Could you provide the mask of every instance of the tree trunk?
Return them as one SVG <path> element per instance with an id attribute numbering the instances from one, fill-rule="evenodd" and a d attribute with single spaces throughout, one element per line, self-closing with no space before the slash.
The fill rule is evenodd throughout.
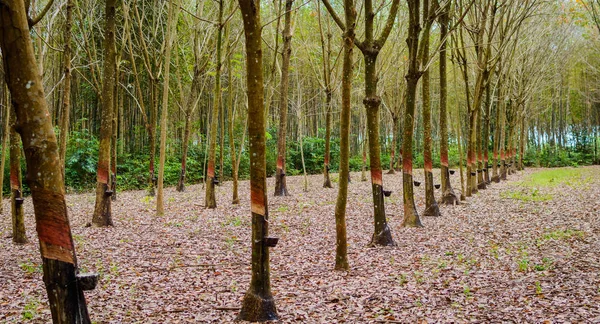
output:
<path id="1" fill-rule="evenodd" d="M 232 174 L 233 187 L 232 190 L 232 204 L 239 204 L 238 187 L 238 163 L 236 158 L 236 154 L 234 138 L 235 114 L 236 109 L 234 108 L 233 91 L 233 73 L 231 63 L 231 56 L 229 56 L 227 60 L 228 80 L 228 96 L 229 118 L 229 146 Z M 228 43 L 230 42 L 228 38 Z"/>
<path id="2" fill-rule="evenodd" d="M 93 225 L 103 227 L 113 225 L 111 211 L 111 202 L 110 197 L 112 193 L 110 189 L 110 163 L 113 114 L 115 77 L 116 67 L 115 39 L 116 25 L 115 21 L 116 11 L 116 0 L 106 0 L 105 13 L 105 34 L 104 45 L 105 51 L 102 96 L 102 112 L 100 132 L 100 141 L 97 174 L 96 199 L 93 217 Z"/>
<path id="3" fill-rule="evenodd" d="M 60 154 L 63 179 L 65 179 L 65 162 L 70 118 L 71 100 L 71 58 L 72 54 L 71 47 L 71 40 L 72 24 L 73 20 L 72 13 L 74 5 L 72 0 L 67 0 L 66 7 L 66 17 L 63 36 L 64 45 L 63 58 L 63 64 L 64 72 L 63 85 L 62 108 L 60 122 L 60 143 L 59 150 Z"/>
<path id="4" fill-rule="evenodd" d="M 343 36 L 343 47 L 344 53 L 343 57 L 342 86 L 342 103 L 340 115 L 340 152 L 339 175 L 339 183 L 335 211 L 336 235 L 336 253 L 335 270 L 349 270 L 347 251 L 346 212 L 348 195 L 349 171 L 350 137 L 351 105 L 352 82 L 353 62 L 353 54 L 356 34 L 355 33 L 356 13 L 351 2 L 347 0 L 344 4 L 346 26 Z"/>
<path id="5" fill-rule="evenodd" d="M 150 119 L 150 123 L 148 131 L 150 140 L 149 141 L 150 150 L 149 163 L 149 180 L 148 195 L 152 197 L 156 195 L 156 190 L 157 179 L 155 175 L 155 166 L 156 144 L 156 128 L 158 109 L 158 104 L 159 100 L 156 89 L 157 85 L 157 80 L 150 78 L 149 83 L 151 90 L 151 102 Z"/>
<path id="6" fill-rule="evenodd" d="M 10 178 L 11 200 L 12 228 L 12 238 L 14 243 L 19 244 L 24 244 L 28 242 L 26 235 L 24 219 L 23 196 L 21 162 L 21 142 L 19 134 L 16 131 L 16 121 L 14 111 L 10 116 L 11 121 L 10 132 Z"/>
<path id="7" fill-rule="evenodd" d="M 361 181 L 367 181 L 366 174 L 367 153 L 368 145 L 368 139 L 366 133 L 366 127 L 367 126 L 363 127 L 363 137 L 362 154 L 362 158 L 361 177 Z M 350 181 L 350 178 L 347 180 Z"/>
<path id="8" fill-rule="evenodd" d="M 507 103 L 503 102 L 501 103 L 500 120 L 500 125 L 499 123 L 500 131 L 500 138 L 499 142 L 500 154 L 500 171 L 499 180 L 507 180 L 506 159 L 506 154 L 505 150 L 506 146 L 506 131 L 505 127 L 506 119 L 506 108 Z"/>
<path id="9" fill-rule="evenodd" d="M 448 150 L 448 131 L 447 122 L 448 118 L 447 107 L 447 54 L 446 50 L 447 46 L 447 41 L 449 18 L 448 7 L 444 7 L 439 19 L 440 25 L 440 37 L 441 41 L 439 57 L 440 91 L 440 115 L 439 119 L 440 137 L 440 149 L 441 171 L 441 181 L 442 197 L 440 202 L 447 205 L 455 205 L 461 202 L 454 192 L 450 180 Z"/>
<path id="10" fill-rule="evenodd" d="M 42 80 L 37 68 L 24 3 L 20 0 L 7 0 L 0 2 L 0 45 L 6 73 L 6 80 L 10 90 L 17 120 L 16 129 L 21 134 L 27 165 L 27 180 L 31 189 L 41 256 L 43 263 L 44 281 L 48 295 L 53 323 L 90 323 L 84 296 L 80 285 L 76 277 L 77 270 L 76 257 L 68 219 L 58 146 L 45 98 Z"/>
<path id="11" fill-rule="evenodd" d="M 402 153 L 403 151 L 403 193 L 404 213 L 403 226 L 408 227 L 423 227 L 415 205 L 413 186 L 413 177 L 412 173 L 413 169 L 412 142 L 414 131 L 415 112 L 416 108 L 417 86 L 421 73 L 418 69 L 418 53 L 420 25 L 419 21 L 420 9 L 420 0 L 408 0 L 409 12 L 409 28 L 407 42 L 409 53 L 409 61 L 407 74 L 405 77 L 407 82 L 405 114 L 404 119 L 403 142 Z"/>
<path id="12" fill-rule="evenodd" d="M 216 177 L 215 167 L 216 161 L 216 148 L 219 114 L 222 99 L 221 88 L 222 50 L 222 45 L 223 23 L 222 25 L 224 7 L 223 2 L 225 0 L 218 0 L 219 12 L 218 22 L 217 41 L 216 69 L 215 76 L 214 101 L 211 113 L 209 144 L 209 150 L 205 192 L 205 208 L 217 208 L 215 193 L 215 185 L 218 181 Z"/>
<path id="13" fill-rule="evenodd" d="M 119 70 L 117 65 L 115 65 L 115 76 L 114 100 L 112 125 L 111 148 L 111 189 L 112 193 L 111 198 L 112 202 L 117 200 L 117 189 L 116 191 L 117 183 L 117 149 L 118 127 L 119 105 L 120 107 L 119 96 L 119 89 L 118 85 L 120 77 Z"/>
<path id="14" fill-rule="evenodd" d="M 160 123 L 160 147 L 159 164 L 157 190 L 157 197 L 156 201 L 157 205 L 157 215 L 164 215 L 164 194 L 163 190 L 164 184 L 164 171 L 166 156 L 167 126 L 169 102 L 168 103 L 169 93 L 169 85 L 171 58 L 171 50 L 173 46 L 173 39 L 176 31 L 179 3 L 177 0 L 170 0 L 169 5 L 166 29 L 167 29 L 167 35 L 164 62 L 164 66 L 162 100 L 162 107 Z"/>
<path id="15" fill-rule="evenodd" d="M 282 34 L 283 42 L 281 78 L 280 98 L 279 105 L 280 113 L 278 137 L 277 148 L 277 158 L 275 191 L 274 196 L 288 196 L 289 194 L 287 189 L 285 169 L 286 169 L 286 146 L 287 124 L 288 99 L 289 85 L 289 70 L 291 54 L 291 41 L 292 37 L 291 28 L 291 16 L 293 0 L 286 0 L 284 29 Z"/>
<path id="16" fill-rule="evenodd" d="M 5 166 L 7 147 L 9 146 L 10 126 L 9 121 L 11 113 L 11 105 L 9 92 L 7 87 L 3 86 L 5 90 L 4 93 L 4 97 L 2 98 L 3 106 L 6 108 L 3 114 L 4 122 L 1 142 L 0 155 L 0 202 L 3 197 L 4 173 Z M 4 204 L 0 203 L 0 214 L 3 213 L 3 205 Z"/>
<path id="17" fill-rule="evenodd" d="M 324 168 L 324 181 L 323 188 L 333 188 L 330 178 L 329 172 L 330 170 L 330 145 L 331 139 L 332 117 L 332 94 L 330 89 L 326 89 L 326 124 L 325 145 Z"/>
<path id="18" fill-rule="evenodd" d="M 363 100 L 366 109 L 369 149 L 369 165 L 371 173 L 372 192 L 374 212 L 374 231 L 369 246 L 391 246 L 395 245 L 386 219 L 384 202 L 382 173 L 380 159 L 379 128 L 379 108 L 381 103 L 381 99 L 377 94 L 377 88 L 376 65 L 377 53 L 371 54 L 363 52 L 365 63 L 365 88 L 366 96 Z"/>
<path id="19" fill-rule="evenodd" d="M 262 26 L 260 18 L 260 0 L 239 0 L 240 7 L 243 19 L 246 44 L 246 61 L 248 109 L 249 119 L 248 127 L 250 146 L 250 185 L 252 224 L 252 267 L 250 286 L 244 297 L 238 319 L 252 322 L 257 321 L 266 321 L 278 319 L 275 303 L 271 292 L 270 277 L 269 246 L 267 246 L 268 228 L 268 209 L 266 189 L 266 128 L 264 108 L 264 88 L 263 79 L 261 38 Z"/>
<path id="20" fill-rule="evenodd" d="M 423 145 L 424 167 L 425 189 L 425 210 L 423 213 L 424 216 L 440 216 L 439 208 L 435 198 L 434 189 L 433 177 L 432 144 L 431 115 L 430 82 L 429 71 L 427 68 L 422 75 L 423 132 Z M 426 62 L 429 58 L 429 44 L 431 23 L 427 22 L 423 31 L 421 43 L 422 55 L 421 61 Z M 423 13 L 429 13 L 429 1 L 424 1 Z"/>
<path id="21" fill-rule="evenodd" d="M 527 124 L 526 117 L 526 112 L 524 109 L 523 114 L 523 115 L 521 119 L 521 132 L 519 142 L 519 151 L 518 170 L 520 171 L 524 170 L 523 158 L 525 153 L 525 146 L 527 142 L 526 138 L 527 134 L 526 129 Z"/>
<path id="22" fill-rule="evenodd" d="M 482 135 L 483 131 L 483 118 L 482 113 L 479 113 L 477 123 L 477 132 L 476 136 L 477 140 L 476 142 L 477 168 L 477 189 L 480 190 L 486 189 L 486 187 L 483 172 L 483 139 Z M 490 88 L 486 86 L 486 89 Z"/>
<path id="23" fill-rule="evenodd" d="M 191 116 L 186 114 L 185 119 L 184 130 L 184 134 L 182 146 L 182 155 L 180 175 L 176 189 L 179 192 L 184 192 L 185 190 L 186 168 L 187 158 L 189 146 L 189 139 L 191 131 Z M 189 105 L 189 100 L 188 103 Z"/>
<path id="24" fill-rule="evenodd" d="M 489 148 L 490 126 L 491 106 L 492 98 L 490 94 L 491 89 L 488 83 L 486 91 L 486 103 L 485 118 L 483 126 L 484 127 L 483 132 L 483 166 L 482 171 L 483 169 L 484 182 L 486 185 L 491 183 L 489 173 L 490 169 L 489 162 Z"/>

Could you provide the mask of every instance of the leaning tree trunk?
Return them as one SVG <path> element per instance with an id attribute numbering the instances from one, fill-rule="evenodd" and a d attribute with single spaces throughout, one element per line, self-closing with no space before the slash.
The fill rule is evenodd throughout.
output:
<path id="1" fill-rule="evenodd" d="M 96 202 L 92 221 L 95 226 L 105 227 L 113 225 L 111 211 L 111 206 L 110 173 L 112 125 L 114 98 L 114 92 L 116 65 L 115 40 L 116 25 L 115 21 L 116 17 L 116 0 L 107 0 L 105 10 L 105 32 L 104 47 L 105 51 L 102 96 L 102 111 L 100 131 L 100 141 L 97 171 Z"/>
<path id="2" fill-rule="evenodd" d="M 263 79 L 261 38 L 262 26 L 260 18 L 260 0 L 238 0 L 243 17 L 246 45 L 246 71 L 248 105 L 249 120 L 248 127 L 250 147 L 250 187 L 252 222 L 252 265 L 250 286 L 244 297 L 238 319 L 252 322 L 257 321 L 266 321 L 278 319 L 275 303 L 271 292 L 270 277 L 269 244 L 273 240 L 268 238 L 268 208 L 266 190 L 266 128 L 264 108 L 264 88 Z"/>
<path id="3" fill-rule="evenodd" d="M 453 205 L 461 203 L 451 186 L 449 170 L 448 145 L 448 128 L 447 123 L 448 119 L 447 108 L 447 51 L 446 53 L 447 44 L 448 26 L 449 22 L 448 7 L 444 7 L 439 19 L 440 23 L 440 37 L 441 41 L 439 57 L 440 91 L 440 114 L 439 118 L 440 136 L 440 149 L 441 171 L 441 184 L 442 194 L 441 203 L 448 205 Z"/>
<path id="4" fill-rule="evenodd" d="M 18 0 L 5 0 L 0 3 L 0 45 L 6 73 L 5 77 L 10 90 L 16 115 L 17 127 L 22 139 L 27 165 L 27 180 L 31 190 L 44 274 L 43 279 L 47 290 L 53 323 L 90 323 L 82 287 L 76 276 L 78 272 L 75 251 L 68 218 L 64 192 L 64 187 L 57 141 L 53 129 L 44 92 L 42 79 L 37 68 L 24 1 Z"/>
<path id="5" fill-rule="evenodd" d="M 16 130 L 16 121 L 14 112 L 10 116 L 11 121 L 10 132 L 10 177 L 11 201 L 12 227 L 12 238 L 14 243 L 19 244 L 24 244 L 28 242 L 26 235 L 24 218 L 22 178 L 21 163 L 20 165 L 21 155 L 20 137 Z"/>
<path id="6" fill-rule="evenodd" d="M 217 135 L 219 119 L 219 112 L 221 105 L 222 96 L 221 91 L 222 49 L 223 20 L 224 0 L 218 0 L 219 12 L 217 38 L 216 70 L 215 75 L 214 100 L 211 115 L 210 127 L 208 165 L 206 172 L 205 203 L 205 208 L 216 208 L 217 206 L 215 195 L 215 185 L 218 181 L 216 177 L 215 167 L 216 159 L 216 149 Z"/>
<path id="7" fill-rule="evenodd" d="M 423 113 L 423 145 L 424 167 L 425 189 L 425 210 L 423 213 L 424 216 L 440 216 L 439 208 L 434 196 L 433 169 L 432 153 L 431 116 L 430 83 L 429 68 L 422 73 L 422 97 L 423 101 L 422 105 Z M 428 21 L 425 25 L 423 32 L 421 44 L 422 54 L 421 60 L 424 61 L 429 58 L 429 43 L 431 24 L 428 17 Z M 424 14 L 429 12 L 429 6 L 428 1 L 424 1 L 423 10 Z"/>
<path id="8" fill-rule="evenodd" d="M 171 51 L 173 44 L 174 35 L 176 31 L 178 10 L 178 0 L 171 0 L 169 3 L 167 22 L 166 28 L 167 32 L 166 46 L 164 60 L 164 65 L 162 102 L 162 106 L 160 122 L 160 141 L 159 164 L 157 190 L 157 197 L 156 201 L 157 207 L 157 215 L 164 215 L 164 172 L 166 156 L 167 126 L 168 114 L 169 85 L 171 58 Z"/>
<path id="9" fill-rule="evenodd" d="M 282 64 L 281 73 L 281 82 L 279 107 L 280 113 L 277 149 L 277 158 L 275 186 L 274 196 L 288 196 L 289 194 L 287 189 L 285 169 L 286 159 L 286 146 L 287 124 L 288 99 L 289 85 L 289 70 L 291 54 L 291 41 L 292 37 L 291 30 L 291 15 L 293 0 L 286 0 L 284 29 L 282 34 L 283 38 Z"/>

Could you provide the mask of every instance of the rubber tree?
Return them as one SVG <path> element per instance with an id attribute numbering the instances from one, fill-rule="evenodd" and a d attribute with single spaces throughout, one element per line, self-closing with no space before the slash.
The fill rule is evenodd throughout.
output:
<path id="1" fill-rule="evenodd" d="M 222 103 L 221 79 L 222 65 L 222 43 L 224 24 L 223 25 L 224 7 L 224 0 L 218 0 L 217 40 L 216 47 L 216 63 L 214 93 L 214 99 L 213 106 L 211 111 L 208 156 L 208 163 L 205 180 L 206 181 L 205 192 L 205 208 L 216 208 L 217 206 L 215 195 L 215 185 L 217 182 L 215 166 L 216 160 L 216 148 L 219 119 L 219 113 Z"/>
<path id="2" fill-rule="evenodd" d="M 431 123 L 431 109 L 430 78 L 429 69 L 425 66 L 422 70 L 422 102 L 423 124 L 423 147 L 424 167 L 425 189 L 425 209 L 423 213 L 424 216 L 440 216 L 440 211 L 434 194 L 433 171 L 432 146 L 433 146 Z M 438 6 L 436 2 L 432 3 L 431 8 L 430 7 L 429 1 L 423 1 L 423 7 L 424 27 L 422 31 L 420 50 L 421 57 L 420 61 L 422 65 L 426 65 L 429 60 L 431 27 L 434 20 L 435 12 Z"/>
<path id="3" fill-rule="evenodd" d="M 114 93 L 116 78 L 116 51 L 115 47 L 116 19 L 116 0 L 106 0 L 105 9 L 104 66 L 102 86 L 102 97 L 101 101 L 102 107 L 101 116 L 99 153 L 97 171 L 96 197 L 93 217 L 92 222 L 95 226 L 104 227 L 113 225 L 111 207 L 111 201 L 110 197 L 113 193 L 110 186 L 111 182 L 110 172 L 112 127 L 114 107 Z"/>
<path id="4" fill-rule="evenodd" d="M 447 205 L 452 205 L 459 204 L 460 200 L 453 190 L 450 180 L 449 166 L 448 147 L 448 126 L 447 99 L 448 95 L 447 74 L 447 43 L 449 23 L 449 13 L 450 1 L 447 4 L 442 6 L 438 19 L 440 27 L 440 44 L 439 59 L 440 91 L 439 123 L 440 133 L 440 143 L 441 185 L 442 195 L 440 202 Z"/>
<path id="5" fill-rule="evenodd" d="M 10 145 L 9 149 L 10 163 L 10 178 L 11 200 L 12 230 L 12 239 L 15 244 L 24 244 L 28 241 L 26 236 L 24 219 L 23 192 L 21 161 L 21 139 L 16 130 L 16 120 L 14 111 L 10 116 L 11 123 L 10 128 Z"/>
<path id="6" fill-rule="evenodd" d="M 169 3 L 168 14 L 166 28 L 166 38 L 167 36 L 164 60 L 163 88 L 161 116 L 160 121 L 160 143 L 159 162 L 156 205 L 157 203 L 157 215 L 164 215 L 164 172 L 166 156 L 167 128 L 169 101 L 169 88 L 171 57 L 174 36 L 178 20 L 179 4 L 179 0 L 170 0 Z"/>
<path id="7" fill-rule="evenodd" d="M 66 15 L 63 36 L 64 46 L 62 55 L 63 57 L 63 67 L 64 71 L 63 82 L 62 106 L 61 107 L 59 149 L 60 153 L 63 178 L 65 178 L 65 160 L 70 118 L 71 102 L 71 63 L 72 55 L 71 42 L 72 44 L 71 37 L 73 18 L 73 9 L 74 5 L 72 0 L 67 0 L 65 12 Z"/>
<path id="8" fill-rule="evenodd" d="M 239 0 L 244 26 L 246 61 L 246 74 L 248 105 L 248 114 L 253 117 L 248 119 L 248 130 L 250 146 L 250 189 L 252 224 L 252 232 L 251 245 L 252 251 L 251 264 L 251 277 L 250 286 L 243 299 L 238 319 L 252 322 L 259 321 L 268 321 L 278 319 L 275 303 L 271 292 L 270 273 L 269 245 L 268 230 L 268 209 L 266 189 L 266 123 L 264 109 L 264 94 L 262 44 L 261 4 L 261 0 Z"/>
<path id="9" fill-rule="evenodd" d="M 42 17 L 28 18 L 24 0 L 6 0 L 0 2 L 0 48 L 6 73 L 5 78 L 10 91 L 16 117 L 16 129 L 20 134 L 24 150 L 27 167 L 26 178 L 31 191 L 39 243 L 39 250 L 42 258 L 43 280 L 46 287 L 53 323 L 90 323 L 88 312 L 81 284 L 77 277 L 78 272 L 76 256 L 68 218 L 61 164 L 57 141 L 48 109 L 41 76 L 36 63 L 35 54 L 30 34 L 31 25 Z"/>
<path id="10" fill-rule="evenodd" d="M 355 30 L 357 15 L 354 0 L 344 0 L 344 23 L 339 17 L 327 0 L 322 0 L 327 9 L 333 18 L 343 31 L 343 43 L 342 88 L 342 105 L 340 115 L 340 145 L 339 184 L 335 210 L 336 234 L 336 253 L 335 270 L 348 270 L 349 266 L 347 254 L 346 208 L 347 207 L 348 187 L 350 180 L 349 166 L 350 144 L 351 99 L 352 89 L 353 63 L 353 55 L 355 46 L 356 34 Z"/>
<path id="11" fill-rule="evenodd" d="M 274 196 L 288 196 L 289 194 L 287 189 L 285 169 L 286 159 L 287 116 L 288 112 L 289 73 L 290 61 L 292 50 L 291 46 L 292 34 L 292 24 L 291 19 L 293 0 L 286 0 L 285 5 L 285 13 L 284 28 L 282 32 L 283 44 L 280 89 L 279 112 L 279 125 L 277 147 L 277 158 Z"/>
<path id="12" fill-rule="evenodd" d="M 323 30 L 321 14 L 320 2 L 317 1 L 317 11 L 321 46 L 323 58 L 322 56 L 323 81 L 321 86 L 325 92 L 326 98 L 325 107 L 326 123 L 324 163 L 323 170 L 324 179 L 323 188 L 333 188 L 330 178 L 330 156 L 331 140 L 332 118 L 332 111 L 333 107 L 332 103 L 333 93 L 333 87 L 332 83 L 333 71 L 331 67 L 331 60 L 332 54 L 331 43 L 332 35 L 329 22 L 327 25 L 327 33 L 326 38 Z"/>
<path id="13" fill-rule="evenodd" d="M 4 173 L 6 158 L 7 147 L 9 146 L 10 126 L 9 119 L 10 121 L 11 109 L 10 98 L 9 93 L 7 88 L 3 84 L 3 88 L 5 90 L 1 99 L 2 101 L 2 106 L 5 108 L 3 114 L 3 120 L 4 124 L 2 125 L 3 129 L 2 133 L 0 153 L 0 196 L 2 196 L 3 191 L 4 177 Z M 0 203 L 0 214 L 3 213 L 3 205 L 4 204 Z M 1 77 L 4 79 L 4 76 Z"/>
<path id="14" fill-rule="evenodd" d="M 412 154 L 416 104 L 417 90 L 417 84 L 423 73 L 420 69 L 421 64 L 419 54 L 420 33 L 421 29 L 420 20 L 420 0 L 408 0 L 409 19 L 407 43 L 408 47 L 408 68 L 405 78 L 407 82 L 406 98 L 402 148 L 403 154 L 403 193 L 404 213 L 403 226 L 408 227 L 423 227 L 419 215 L 416 209 L 414 198 L 413 181 L 413 177 L 412 173 L 413 167 Z M 424 11 L 423 16 L 427 17 L 429 13 Z M 427 4 L 430 0 L 422 0 Z M 428 8 L 428 4 L 423 7 Z"/>
<path id="15" fill-rule="evenodd" d="M 378 56 L 388 37 L 393 27 L 399 7 L 399 0 L 393 0 L 388 15 L 386 22 L 377 39 L 376 37 L 375 20 L 376 16 L 372 0 L 365 0 L 364 4 L 365 16 L 365 40 L 355 40 L 355 45 L 359 48 L 363 55 L 365 66 L 365 96 L 363 103 L 366 109 L 368 136 L 371 179 L 374 213 L 374 231 L 369 246 L 391 246 L 395 245 L 386 219 L 383 190 L 383 182 L 380 156 L 381 152 L 379 134 L 379 109 L 382 101 L 377 92 L 378 77 L 376 67 Z M 345 26 L 330 4 L 328 0 L 322 1 L 339 27 L 345 31 Z"/>

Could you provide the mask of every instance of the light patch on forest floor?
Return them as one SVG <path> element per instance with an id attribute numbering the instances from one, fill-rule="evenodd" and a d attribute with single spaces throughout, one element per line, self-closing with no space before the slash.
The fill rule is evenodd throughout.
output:
<path id="1" fill-rule="evenodd" d="M 386 211 L 396 247 L 367 248 L 373 229 L 370 181 L 360 182 L 360 173 L 353 174 L 349 189 L 347 220 L 350 272 L 333 271 L 335 247 L 335 198 L 338 190 L 322 188 L 323 175 L 309 176 L 309 192 L 303 192 L 303 177 L 288 177 L 289 197 L 273 197 L 274 178 L 268 178 L 271 235 L 280 237 L 279 245 L 272 250 L 272 288 L 280 317 L 283 323 L 464 322 L 600 322 L 600 166 L 583 168 L 531 169 L 509 176 L 508 181 L 491 185 L 458 206 L 441 206 L 442 217 L 423 217 L 423 229 L 402 228 L 402 174 L 384 175 L 384 188 L 394 192 L 386 201 Z M 154 214 L 155 200 L 146 198 L 144 191 L 120 192 L 113 208 L 114 228 L 84 227 L 92 218 L 94 193 L 69 195 L 67 200 L 80 268 L 102 274 L 97 290 L 86 293 L 92 321 L 99 323 L 173 323 L 177 322 L 232 323 L 250 280 L 250 222 L 248 181 L 240 184 L 241 205 L 231 206 L 231 182 L 226 182 L 216 190 L 218 209 L 205 210 L 201 185 L 189 186 L 183 194 L 166 188 L 166 214 L 160 218 Z M 0 323 L 47 323 L 50 317 L 42 276 L 31 200 L 28 196 L 25 203 L 27 231 L 31 244 L 13 246 L 10 237 L 11 220 L 4 214 L 0 222 Z M 415 186 L 417 210 L 424 211 L 424 189 Z M 459 175 L 451 176 L 454 189 L 459 192 Z M 414 170 L 415 180 L 423 182 L 423 170 Z M 434 181 L 439 184 L 439 170 L 434 170 Z M 4 199 L 4 211 L 10 211 L 9 201 Z"/>

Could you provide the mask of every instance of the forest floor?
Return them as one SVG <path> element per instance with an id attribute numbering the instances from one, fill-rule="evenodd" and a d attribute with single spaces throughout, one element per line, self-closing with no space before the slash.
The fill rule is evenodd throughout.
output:
<path id="1" fill-rule="evenodd" d="M 360 173 L 354 173 L 350 185 L 347 218 L 350 272 L 334 272 L 335 236 L 334 212 L 337 189 L 322 189 L 322 175 L 309 176 L 308 192 L 303 192 L 303 177 L 288 177 L 289 197 L 273 197 L 274 179 L 269 177 L 269 209 L 271 233 L 281 239 L 271 254 L 272 288 L 281 322 L 306 323 L 375 323 L 490 322 L 540 323 L 561 322 L 600 322 L 600 166 L 573 169 L 529 169 L 509 176 L 508 181 L 491 185 L 458 206 L 441 206 L 442 217 L 422 217 L 424 229 L 402 228 L 401 174 L 384 175 L 384 188 L 395 191 L 386 201 L 386 210 L 396 247 L 367 248 L 373 229 L 370 182 L 360 182 Z M 155 200 L 142 191 L 120 192 L 113 206 L 114 228 L 84 227 L 91 220 L 94 203 L 94 194 L 68 194 L 67 201 L 80 269 L 101 274 L 98 288 L 85 294 L 94 323 L 225 323 L 234 321 L 250 278 L 250 222 L 248 181 L 240 184 L 241 205 L 231 206 L 231 181 L 217 188 L 218 209 L 203 209 L 204 192 L 201 185 L 189 186 L 184 194 L 170 188 L 166 189 L 166 216 L 155 216 Z M 31 199 L 25 201 L 27 230 L 30 243 L 19 247 L 12 244 L 9 200 L 3 200 L 5 212 L 0 220 L 0 322 L 15 323 L 27 322 L 45 323 L 51 320 L 43 283 Z M 418 211 L 424 210 L 424 187 L 416 187 Z M 454 189 L 460 189 L 458 171 L 452 178 Z M 416 179 L 423 180 L 422 170 L 416 170 Z"/>

